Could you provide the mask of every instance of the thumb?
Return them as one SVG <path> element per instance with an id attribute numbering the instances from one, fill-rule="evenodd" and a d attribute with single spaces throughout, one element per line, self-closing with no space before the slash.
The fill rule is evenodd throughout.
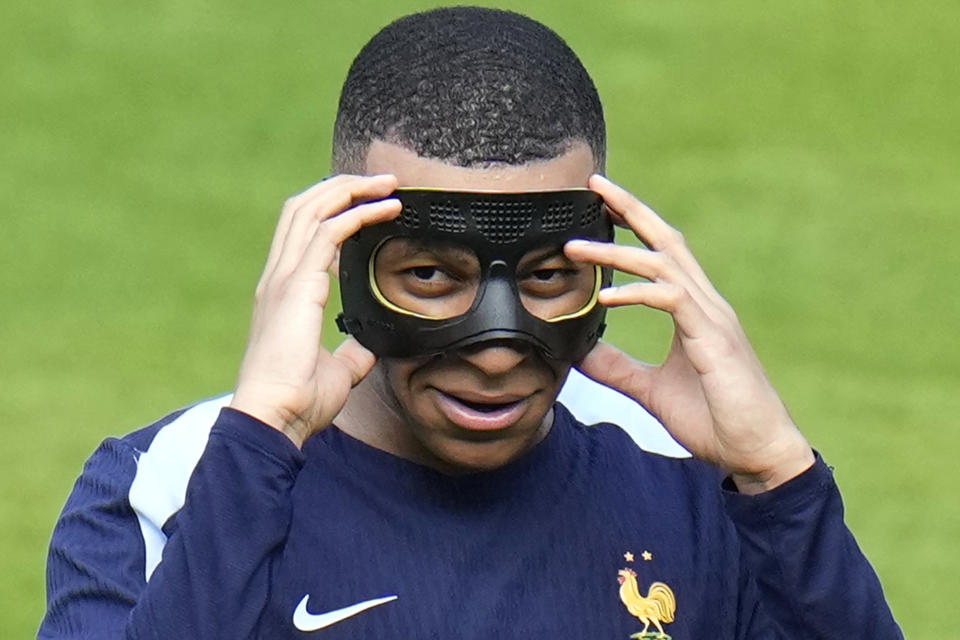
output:
<path id="1" fill-rule="evenodd" d="M 604 342 L 598 342 L 577 366 L 578 370 L 595 381 L 619 391 L 646 406 L 647 394 L 657 367 L 635 359 L 616 347 Z"/>
<path id="2" fill-rule="evenodd" d="M 333 357 L 347 368 L 351 376 L 351 386 L 356 386 L 372 369 L 376 362 L 376 358 L 374 354 L 364 347 L 353 337 L 348 337 L 333 353 Z"/>

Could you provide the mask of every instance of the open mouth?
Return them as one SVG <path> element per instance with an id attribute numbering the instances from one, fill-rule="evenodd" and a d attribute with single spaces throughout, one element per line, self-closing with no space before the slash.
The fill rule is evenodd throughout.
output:
<path id="1" fill-rule="evenodd" d="M 517 405 L 520 401 L 509 402 L 505 403 L 492 403 L 472 402 L 454 396 L 450 396 L 457 402 L 472 410 L 484 413 L 494 413 L 498 411 L 505 410 Z"/>
<path id="2" fill-rule="evenodd" d="M 436 390 L 437 406 L 447 419 L 463 428 L 473 430 L 493 430 L 506 428 L 514 424 L 526 411 L 528 403 L 528 398 L 514 399 L 499 399 L 490 402 L 473 399 L 467 399 L 438 390 Z"/>

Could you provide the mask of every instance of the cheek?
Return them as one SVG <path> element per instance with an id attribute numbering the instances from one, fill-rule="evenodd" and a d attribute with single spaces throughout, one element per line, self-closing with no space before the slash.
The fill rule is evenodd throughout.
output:
<path id="1" fill-rule="evenodd" d="M 403 410 L 409 411 L 417 400 L 423 398 L 423 385 L 419 382 L 421 370 L 431 360 L 430 356 L 425 358 L 397 359 L 381 359 L 384 372 L 384 380 L 390 391 Z"/>
<path id="2" fill-rule="evenodd" d="M 549 375 L 555 391 L 558 393 L 573 366 L 572 362 L 567 362 L 555 360 L 544 357 L 541 360 L 541 366 L 544 371 L 550 372 L 544 375 Z"/>
<path id="3" fill-rule="evenodd" d="M 428 356 L 413 358 L 381 358 L 379 361 L 388 382 L 396 386 L 408 386 L 410 381 L 417 373 L 421 369 L 434 358 Z"/>

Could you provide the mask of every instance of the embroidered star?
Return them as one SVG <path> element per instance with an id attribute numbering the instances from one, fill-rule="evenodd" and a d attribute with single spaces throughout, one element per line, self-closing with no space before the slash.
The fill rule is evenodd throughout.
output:
<path id="1" fill-rule="evenodd" d="M 653 557 L 652 553 L 646 550 L 644 550 L 641 555 L 644 561 L 651 561 Z"/>
<path id="2" fill-rule="evenodd" d="M 634 554 L 628 551 L 623 554 L 626 561 L 629 562 L 633 562 L 634 560 Z"/>

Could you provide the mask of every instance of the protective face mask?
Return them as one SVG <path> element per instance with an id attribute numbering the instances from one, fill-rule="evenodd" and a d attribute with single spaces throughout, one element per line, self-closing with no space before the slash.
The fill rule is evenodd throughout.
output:
<path id="1" fill-rule="evenodd" d="M 551 358 L 573 362 L 580 360 L 598 340 L 604 329 L 605 308 L 596 301 L 599 290 L 611 283 L 611 271 L 593 265 L 573 263 L 562 254 L 563 243 L 574 238 L 612 241 L 612 226 L 600 196 L 587 189 L 514 193 L 400 189 L 395 194 L 404 209 L 396 220 L 363 228 L 342 245 L 340 260 L 340 286 L 343 311 L 337 319 L 338 326 L 378 356 L 403 357 L 430 355 L 490 340 L 517 340 L 532 345 Z"/>

